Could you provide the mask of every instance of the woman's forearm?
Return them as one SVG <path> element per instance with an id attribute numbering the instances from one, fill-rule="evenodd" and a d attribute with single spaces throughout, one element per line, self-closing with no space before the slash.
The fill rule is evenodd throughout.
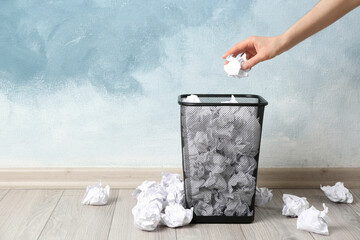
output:
<path id="1" fill-rule="evenodd" d="M 253 36 L 236 44 L 223 55 L 224 59 L 230 55 L 234 55 L 236 56 L 245 52 L 248 60 L 242 65 L 243 70 L 250 69 L 257 64 L 263 61 L 271 59 L 295 46 L 302 41 L 330 25 L 352 10 L 360 5 L 360 0 L 321 0 L 318 4 L 313 7 L 310 11 L 292 26 L 284 33 L 278 36 L 272 37 Z"/>
<path id="2" fill-rule="evenodd" d="M 328 26 L 339 19 L 346 14 L 355 8 L 360 5 L 360 0 L 322 0 L 304 16 L 291 27 L 283 34 L 279 36 L 282 40 L 283 43 L 281 48 L 279 54 L 283 52 L 288 50 L 302 41 Z"/>

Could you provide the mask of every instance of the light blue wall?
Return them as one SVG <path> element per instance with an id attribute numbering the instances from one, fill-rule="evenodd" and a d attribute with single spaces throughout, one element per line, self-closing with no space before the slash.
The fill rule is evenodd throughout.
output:
<path id="1" fill-rule="evenodd" d="M 223 71 L 222 54 L 235 43 L 252 35 L 276 35 L 282 33 L 313 6 L 317 1 L 198 1 L 133 0 L 129 1 L 103 0 L 66 1 L 2 0 L 0 10 L 0 167 L 79 166 L 181 166 L 178 93 L 249 93 L 260 94 L 269 101 L 265 114 L 262 147 L 260 161 L 261 167 L 360 167 L 360 8 L 354 11 L 321 33 L 307 40 L 283 55 L 254 67 L 247 79 L 229 79 Z"/>

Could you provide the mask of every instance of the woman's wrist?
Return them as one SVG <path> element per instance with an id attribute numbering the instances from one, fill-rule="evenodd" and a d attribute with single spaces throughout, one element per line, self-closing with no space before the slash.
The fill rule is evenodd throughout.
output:
<path id="1" fill-rule="evenodd" d="M 277 50 L 277 55 L 279 55 L 288 50 L 292 47 L 291 44 L 291 39 L 288 33 L 289 32 L 286 32 L 276 37 L 279 44 L 279 48 Z"/>

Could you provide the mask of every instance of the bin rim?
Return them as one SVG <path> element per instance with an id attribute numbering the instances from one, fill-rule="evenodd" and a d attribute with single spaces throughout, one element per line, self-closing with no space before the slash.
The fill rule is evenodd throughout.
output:
<path id="1" fill-rule="evenodd" d="M 178 103 L 179 105 L 188 106 L 264 106 L 268 105 L 268 103 L 264 98 L 259 95 L 249 94 L 182 94 L 178 96 Z M 257 103 L 217 103 L 199 102 L 201 103 L 193 102 L 183 102 L 182 99 L 185 98 L 191 95 L 196 95 L 199 97 L 207 97 L 220 98 L 220 97 L 224 98 L 228 97 L 229 98 L 233 95 L 234 97 L 245 98 L 256 98 L 260 101 Z"/>

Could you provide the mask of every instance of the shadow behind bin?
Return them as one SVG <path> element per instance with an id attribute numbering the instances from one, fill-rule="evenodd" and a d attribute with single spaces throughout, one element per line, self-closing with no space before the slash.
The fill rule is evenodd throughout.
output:
<path id="1" fill-rule="evenodd" d="M 258 165 L 264 109 L 268 102 L 259 95 L 239 94 L 233 95 L 238 103 L 230 102 L 231 94 L 197 94 L 201 102 L 197 103 L 184 101 L 189 94 L 179 95 L 178 101 L 181 109 L 181 135 L 185 198 L 187 208 L 194 207 L 194 215 L 192 223 L 251 223 L 254 219 L 255 210 L 254 206 Z"/>

